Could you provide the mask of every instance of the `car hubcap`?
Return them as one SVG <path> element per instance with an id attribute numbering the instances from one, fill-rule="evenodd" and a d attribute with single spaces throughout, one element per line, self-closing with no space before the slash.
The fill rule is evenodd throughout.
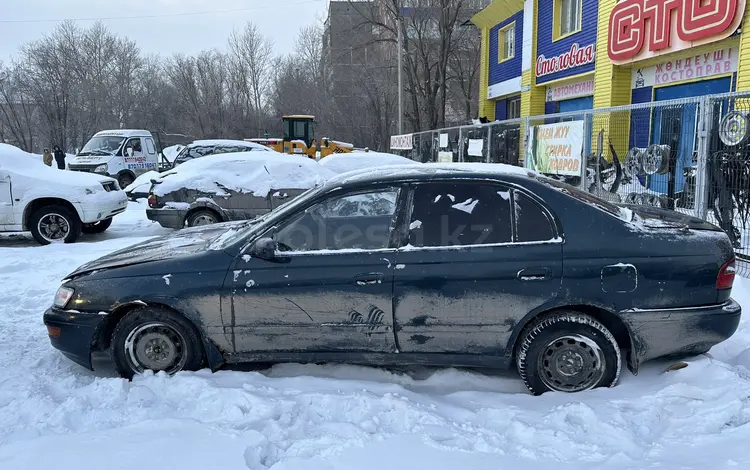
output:
<path id="1" fill-rule="evenodd" d="M 126 339 L 125 348 L 128 358 L 134 371 L 141 372 L 145 370 L 164 371 L 171 374 L 180 370 L 184 367 L 186 357 L 184 349 L 184 340 L 181 334 L 173 328 L 163 323 L 149 323 L 133 330 Z"/>
<path id="2" fill-rule="evenodd" d="M 577 392 L 592 388 L 599 383 L 605 372 L 605 364 L 602 350 L 593 340 L 577 335 L 568 335 L 556 339 L 548 343 L 539 359 L 538 368 L 542 380 L 546 386 L 555 391 L 570 392 Z"/>
<path id="3" fill-rule="evenodd" d="M 50 213 L 41 218 L 38 223 L 38 230 L 42 237 L 49 242 L 57 242 L 64 241 L 70 233 L 71 228 L 68 220 L 59 214 L 54 213 Z"/>
<path id="4" fill-rule="evenodd" d="M 216 221 L 212 216 L 205 214 L 207 215 L 200 215 L 195 218 L 193 222 L 194 227 L 195 226 L 208 225 L 216 223 Z"/>

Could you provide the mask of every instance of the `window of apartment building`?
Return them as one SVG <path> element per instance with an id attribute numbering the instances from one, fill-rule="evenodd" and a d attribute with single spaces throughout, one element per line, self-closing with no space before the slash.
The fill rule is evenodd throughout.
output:
<path id="1" fill-rule="evenodd" d="M 521 117 L 521 99 L 522 98 L 518 97 L 508 99 L 507 104 L 507 119 L 516 119 Z"/>
<path id="2" fill-rule="evenodd" d="M 555 0 L 554 11 L 554 27 L 555 39 L 559 39 L 575 33 L 581 30 L 582 22 L 582 4 L 583 0 Z"/>
<path id="3" fill-rule="evenodd" d="M 498 63 L 511 59 L 515 56 L 515 22 L 514 22 L 504 27 L 498 31 Z"/>

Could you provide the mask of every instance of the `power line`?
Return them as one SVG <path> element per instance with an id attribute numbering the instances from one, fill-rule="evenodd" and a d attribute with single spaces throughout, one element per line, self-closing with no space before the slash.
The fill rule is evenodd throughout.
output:
<path id="1" fill-rule="evenodd" d="M 61 22 L 68 21 L 100 21 L 119 20 L 142 19 L 149 19 L 175 17 L 194 16 L 244 12 L 261 10 L 270 8 L 289 7 L 303 4 L 324 2 L 329 0 L 303 0 L 298 2 L 281 5 L 271 5 L 259 7 L 241 8 L 237 9 L 209 11 L 151 15 L 122 16 L 102 17 L 76 18 L 54 19 L 26 20 L 0 20 L 0 24 L 24 24 Z"/>

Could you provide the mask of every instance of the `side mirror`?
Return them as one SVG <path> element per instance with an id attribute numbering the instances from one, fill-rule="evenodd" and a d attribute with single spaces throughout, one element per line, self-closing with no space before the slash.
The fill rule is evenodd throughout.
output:
<path id="1" fill-rule="evenodd" d="M 259 239 L 255 242 L 252 250 L 252 254 L 256 257 L 266 260 L 274 260 L 276 257 L 277 243 L 273 239 L 268 237 L 264 237 Z"/>
<path id="2" fill-rule="evenodd" d="M 129 157 L 132 157 L 134 153 L 134 151 L 133 147 L 127 147 L 126 152 Z"/>

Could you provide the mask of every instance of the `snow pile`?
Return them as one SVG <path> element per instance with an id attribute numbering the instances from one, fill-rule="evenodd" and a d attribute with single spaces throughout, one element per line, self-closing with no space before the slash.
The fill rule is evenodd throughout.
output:
<path id="1" fill-rule="evenodd" d="M 125 192 L 129 194 L 134 193 L 143 194 L 147 194 L 151 187 L 151 180 L 159 178 L 162 174 L 157 171 L 152 170 L 142 174 L 136 178 L 133 182 L 124 189 Z"/>
<path id="2" fill-rule="evenodd" d="M 246 152 L 212 155 L 188 161 L 160 175 L 159 183 L 152 189 L 157 196 L 162 196 L 179 189 L 191 189 L 210 194 L 228 197 L 230 191 L 245 193 L 252 193 L 257 196 L 264 197 L 273 189 L 308 189 L 333 177 L 334 173 L 308 158 L 269 151 L 267 152 Z"/>
<path id="3" fill-rule="evenodd" d="M 369 152 L 354 152 L 337 154 L 333 154 L 321 159 L 319 163 L 334 172 L 339 174 L 347 172 L 390 165 L 421 164 L 407 158 L 393 154 L 367 151 Z"/>
<path id="4" fill-rule="evenodd" d="M 178 154 L 186 147 L 183 145 L 179 145 L 175 145 L 168 147 L 164 148 L 162 152 L 163 156 L 171 163 L 173 163 Z"/>

